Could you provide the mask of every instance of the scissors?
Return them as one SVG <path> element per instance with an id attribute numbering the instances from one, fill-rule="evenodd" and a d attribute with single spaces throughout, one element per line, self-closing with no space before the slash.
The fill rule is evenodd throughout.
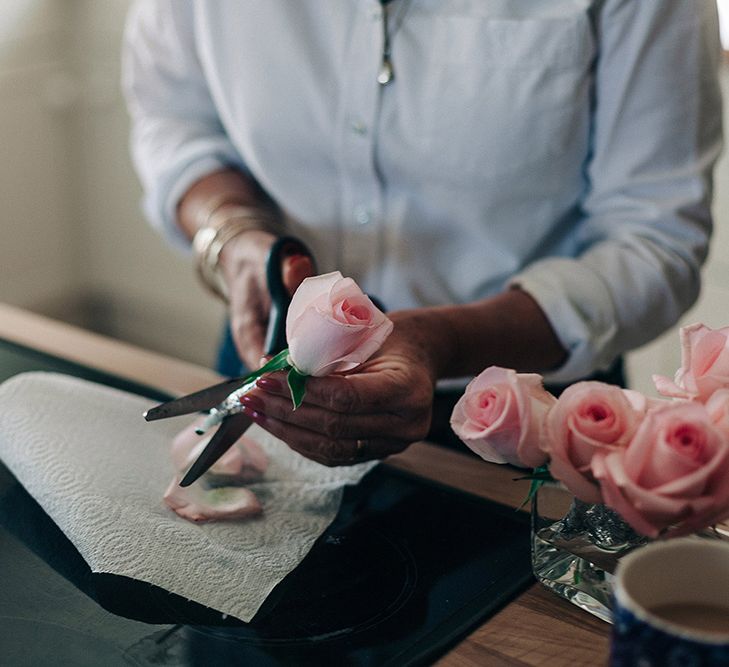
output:
<path id="1" fill-rule="evenodd" d="M 308 257 L 314 266 L 313 256 L 307 247 L 298 239 L 291 237 L 282 237 L 273 244 L 266 260 L 266 280 L 271 299 L 271 308 L 264 346 L 267 356 L 279 353 L 287 347 L 286 334 L 286 318 L 291 299 L 283 281 L 283 264 L 286 259 L 296 256 Z M 155 406 L 144 413 L 144 418 L 147 422 L 197 412 L 208 411 L 221 405 L 228 396 L 250 381 L 250 375 L 230 379 L 201 390 Z M 180 483 L 182 487 L 189 486 L 205 473 L 234 443 L 252 423 L 252 419 L 243 413 L 236 413 L 224 417 L 207 445 L 186 473 Z"/>

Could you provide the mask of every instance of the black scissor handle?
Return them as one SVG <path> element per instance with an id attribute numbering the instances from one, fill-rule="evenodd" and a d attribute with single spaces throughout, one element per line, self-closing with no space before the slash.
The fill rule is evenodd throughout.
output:
<path id="1" fill-rule="evenodd" d="M 288 257 L 298 255 L 310 257 L 316 274 L 316 269 L 312 253 L 302 241 L 293 237 L 287 236 L 276 240 L 270 249 L 266 264 L 266 274 L 267 284 L 272 303 L 263 351 L 268 355 L 276 354 L 287 347 L 286 332 L 286 318 L 291 299 L 283 282 L 283 261 Z"/>

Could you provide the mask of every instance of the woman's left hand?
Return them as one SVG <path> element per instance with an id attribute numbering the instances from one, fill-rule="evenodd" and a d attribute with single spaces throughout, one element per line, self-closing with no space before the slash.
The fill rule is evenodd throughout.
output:
<path id="1" fill-rule="evenodd" d="M 374 356 L 350 374 L 312 377 L 307 380 L 304 402 L 294 412 L 284 373 L 278 373 L 259 379 L 257 388 L 242 398 L 246 413 L 257 423 L 301 454 L 322 464 L 331 466 L 352 464 L 371 459 L 379 459 L 401 451 L 413 442 L 424 438 L 430 429 L 433 394 L 437 374 L 434 359 L 435 342 L 428 334 L 428 329 L 413 310 L 390 315 L 395 325 L 392 333 Z"/>

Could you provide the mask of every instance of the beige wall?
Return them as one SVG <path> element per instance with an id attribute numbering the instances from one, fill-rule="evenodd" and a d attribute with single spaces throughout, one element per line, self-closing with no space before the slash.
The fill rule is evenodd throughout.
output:
<path id="1" fill-rule="evenodd" d="M 127 120 L 119 90 L 119 46 L 128 0 L 0 0 L 0 217 L 3 233 L 0 249 L 0 300 L 84 324 L 127 340 L 206 364 L 212 360 L 223 310 L 199 288 L 188 260 L 175 254 L 145 224 L 139 212 L 140 191 L 130 164 L 127 149 Z M 705 290 L 699 303 L 683 321 L 702 320 L 713 327 L 729 324 L 729 230 L 729 164 L 725 158 L 719 169 L 716 207 L 718 226 L 710 261 L 705 273 Z M 651 393 L 650 375 L 653 371 L 671 375 L 680 361 L 676 330 L 630 356 L 629 365 L 633 385 Z"/>
<path id="2" fill-rule="evenodd" d="M 64 19 L 59 3 L 5 0 L 0 21 L 0 215 L 3 233 L 0 245 L 0 299 L 28 306 L 50 302 L 78 288 L 81 277 L 77 267 L 76 246 L 81 232 L 69 220 L 71 174 L 64 168 L 70 152 L 69 116 L 58 106 L 57 85 L 65 76 L 63 57 L 64 40 L 63 35 Z"/>
<path id="3" fill-rule="evenodd" d="M 0 248 L 0 300 L 80 323 L 127 340 L 206 364 L 212 362 L 223 310 L 199 288 L 187 259 L 175 253 L 145 225 L 138 208 L 141 194 L 128 157 L 126 115 L 119 89 L 119 46 L 128 0 L 2 0 L 0 7 L 0 125 L 0 196 L 4 242 Z"/>

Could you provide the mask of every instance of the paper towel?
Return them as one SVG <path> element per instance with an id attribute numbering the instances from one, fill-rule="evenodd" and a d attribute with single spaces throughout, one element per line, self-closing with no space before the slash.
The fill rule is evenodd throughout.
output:
<path id="1" fill-rule="evenodd" d="M 94 572 L 112 573 L 144 581 L 249 622 L 272 589 L 297 566 L 337 514 L 344 485 L 357 483 L 374 464 L 368 463 L 331 469 L 304 458 L 258 427 L 253 425 L 247 433 L 258 441 L 269 457 L 269 467 L 262 481 L 249 485 L 265 508 L 261 518 L 196 525 L 177 516 L 163 504 L 162 495 L 174 472 L 168 452 L 170 440 L 192 418 L 180 418 L 147 424 L 141 415 L 154 401 L 68 376 L 49 373 L 24 373 L 0 384 L 0 458 L 69 538 Z"/>

